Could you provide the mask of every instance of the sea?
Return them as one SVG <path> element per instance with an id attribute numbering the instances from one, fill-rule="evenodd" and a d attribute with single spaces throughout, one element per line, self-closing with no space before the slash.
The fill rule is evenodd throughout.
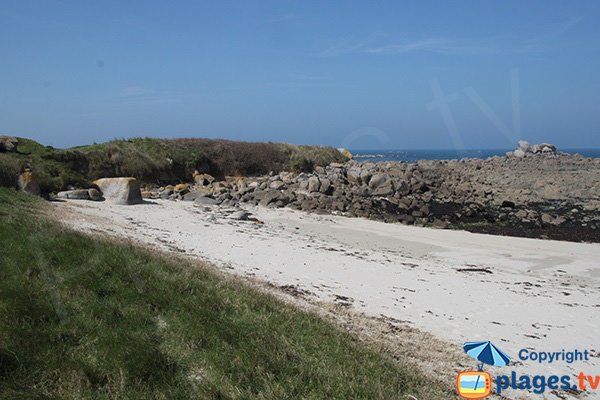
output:
<path id="1" fill-rule="evenodd" d="M 354 155 L 354 159 L 359 162 L 366 161 L 378 162 L 391 161 L 402 161 L 409 162 L 421 160 L 448 160 L 468 158 L 473 158 L 486 159 L 495 156 L 503 156 L 509 151 L 515 150 L 513 149 L 483 149 L 461 150 L 367 150 L 355 149 L 349 151 Z M 587 157 L 596 158 L 600 158 L 600 149 L 559 149 L 559 151 L 574 154 L 579 154 Z"/>

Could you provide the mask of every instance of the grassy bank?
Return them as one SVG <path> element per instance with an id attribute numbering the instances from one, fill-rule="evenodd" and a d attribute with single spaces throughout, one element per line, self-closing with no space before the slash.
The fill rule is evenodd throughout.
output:
<path id="1" fill-rule="evenodd" d="M 102 177 L 131 176 L 148 183 L 163 184 L 191 181 L 194 170 L 216 176 L 246 175 L 266 174 L 272 171 L 276 173 L 285 170 L 299 170 L 310 171 L 316 166 L 323 166 L 335 161 L 344 161 L 345 157 L 334 148 L 314 146 L 302 146 L 279 143 L 260 143 L 205 139 L 162 139 L 140 138 L 113 141 L 68 149 L 56 149 L 25 138 L 19 138 L 18 152 L 1 154 L 0 163 L 0 184 L 6 186 L 5 181 L 14 181 L 12 174 L 15 162 L 22 166 L 29 165 L 37 176 L 43 192 L 51 192 L 65 189 L 68 185 L 79 186 L 87 186 L 89 182 Z"/>
<path id="2" fill-rule="evenodd" d="M 312 314 L 298 311 L 237 281 L 218 276 L 206 269 L 177 259 L 170 259 L 130 245 L 97 240 L 66 230 L 40 215 L 41 200 L 0 188 L 0 375 L 0 399 L 102 398 L 143 399 L 161 398 L 254 399 L 408 399 L 409 394 L 421 399 L 442 399 L 454 397 L 413 369 L 399 367 L 384 356 L 362 345 L 354 338 Z"/>

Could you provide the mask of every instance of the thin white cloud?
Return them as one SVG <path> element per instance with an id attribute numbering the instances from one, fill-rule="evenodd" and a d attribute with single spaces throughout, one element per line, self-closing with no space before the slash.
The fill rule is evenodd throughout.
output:
<path id="1" fill-rule="evenodd" d="M 463 40 L 455 40 L 444 38 L 429 38 L 413 41 L 407 41 L 375 47 L 363 49 L 363 52 L 373 54 L 399 54 L 420 51 L 426 51 L 447 54 L 496 54 L 500 52 L 497 46 L 486 43 L 470 42 Z"/>
<path id="2" fill-rule="evenodd" d="M 579 16 L 570 18 L 556 25 L 550 30 L 537 36 L 523 38 L 513 33 L 488 37 L 466 38 L 440 37 L 404 38 L 395 38 L 379 32 L 370 35 L 365 38 L 352 40 L 346 39 L 339 41 L 318 53 L 319 56 L 330 57 L 348 54 L 359 54 L 388 55 L 418 52 L 429 52 L 443 54 L 463 54 L 477 55 L 510 54 L 544 50 L 553 45 L 556 39 L 571 30 L 584 18 Z"/>

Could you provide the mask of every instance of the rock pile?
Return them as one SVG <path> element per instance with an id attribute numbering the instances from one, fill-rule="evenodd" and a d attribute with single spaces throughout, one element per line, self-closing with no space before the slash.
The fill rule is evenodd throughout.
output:
<path id="1" fill-rule="evenodd" d="M 205 177 L 201 185 L 179 187 L 171 186 L 147 190 L 145 196 L 157 198 L 194 201 L 201 205 L 233 205 L 244 204 L 274 207 L 291 207 L 299 210 L 335 213 L 350 216 L 366 217 L 394 222 L 445 227 L 450 224 L 495 223 L 533 227 L 576 225 L 591 230 L 600 229 L 600 160 L 574 156 L 544 157 L 496 157 L 486 160 L 473 159 L 445 161 L 421 161 L 413 163 L 393 162 L 376 163 L 350 161 L 344 164 L 331 164 L 325 168 L 319 167 L 312 173 L 299 173 L 283 172 L 277 175 L 247 178 L 230 178 L 220 181 Z M 581 171 L 586 171 L 586 180 L 581 180 Z"/>
<path id="2" fill-rule="evenodd" d="M 517 149 L 512 152 L 507 153 L 508 156 L 514 156 L 520 158 L 531 156 L 541 155 L 551 157 L 557 157 L 557 151 L 555 146 L 551 144 L 545 143 L 540 144 L 536 144 L 530 145 L 527 141 L 519 140 Z"/>

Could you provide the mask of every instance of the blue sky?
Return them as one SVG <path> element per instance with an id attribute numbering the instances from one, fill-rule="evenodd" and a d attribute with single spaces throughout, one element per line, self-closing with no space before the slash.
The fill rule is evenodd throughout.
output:
<path id="1" fill-rule="evenodd" d="M 600 148 L 600 2 L 590 1 L 375 1 L 214 1 L 51 1 L 3 0 L 0 9 L 0 133 L 31 137 L 44 143 L 62 147 L 134 136 L 171 137 L 212 137 L 256 141 L 279 141 L 375 149 L 510 148 L 520 137 L 533 142 L 548 141 L 564 148 Z"/>

